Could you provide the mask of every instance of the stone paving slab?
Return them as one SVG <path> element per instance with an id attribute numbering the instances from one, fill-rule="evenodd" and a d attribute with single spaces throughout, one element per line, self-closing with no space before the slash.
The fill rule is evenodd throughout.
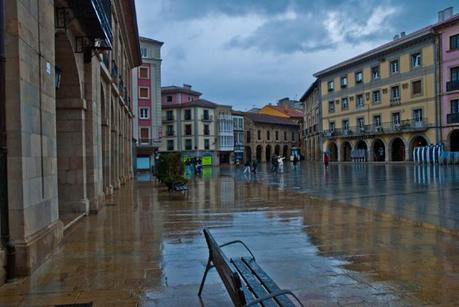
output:
<path id="1" fill-rule="evenodd" d="M 339 204 L 335 202 L 309 201 L 304 195 L 253 182 L 243 182 L 230 176 L 219 176 L 214 178 L 192 180 L 188 194 L 171 193 L 151 182 L 143 182 L 124 186 L 110 201 L 116 206 L 105 207 L 98 215 L 91 215 L 75 225 L 66 234 L 63 243 L 51 258 L 30 276 L 0 288 L 0 306 L 51 306 L 55 304 L 83 303 L 92 302 L 98 306 L 231 306 L 231 302 L 216 272 L 210 272 L 201 301 L 196 295 L 208 256 L 201 228 L 210 227 L 218 242 L 240 239 L 244 240 L 254 252 L 259 263 L 281 287 L 292 289 L 307 306 L 388 306 L 453 305 L 459 301 L 459 242 L 457 237 L 405 223 L 387 216 L 375 215 L 369 210 Z M 236 248 L 227 248 L 228 255 L 239 255 L 244 252 Z"/>

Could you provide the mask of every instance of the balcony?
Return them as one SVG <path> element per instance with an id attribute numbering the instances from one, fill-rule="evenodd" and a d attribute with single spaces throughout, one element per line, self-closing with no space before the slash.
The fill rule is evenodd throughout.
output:
<path id="1" fill-rule="evenodd" d="M 175 137 L 176 136 L 175 131 L 167 131 L 166 133 L 166 137 Z"/>
<path id="2" fill-rule="evenodd" d="M 335 138 L 340 137 L 349 138 L 367 136 L 371 136 L 385 134 L 395 134 L 405 132 L 412 132 L 424 130 L 428 129 L 431 125 L 427 123 L 427 119 L 424 118 L 420 120 L 406 120 L 394 123 L 395 122 L 387 122 L 376 125 L 369 125 L 350 127 L 346 129 L 342 129 L 324 130 L 324 138 Z M 455 114 L 457 122 L 459 122 L 459 113 Z"/>
<path id="3" fill-rule="evenodd" d="M 201 117 L 201 121 L 213 121 L 213 116 L 211 115 L 206 116 L 202 115 Z"/>
<path id="4" fill-rule="evenodd" d="M 87 36 L 95 45 L 97 41 L 105 47 L 111 48 L 113 39 L 112 28 L 112 7 L 111 0 L 83 0 L 79 1 L 68 1 L 68 5 L 72 10 L 74 17 L 79 20 L 84 28 L 86 37 Z"/>
<path id="5" fill-rule="evenodd" d="M 456 81 L 450 81 L 446 83 L 447 91 L 448 92 L 454 91 L 458 91 L 459 89 L 459 80 L 454 80 Z"/>
<path id="6" fill-rule="evenodd" d="M 175 121 L 175 116 L 173 115 L 169 115 L 171 116 L 163 116 L 162 119 L 163 122 L 168 122 Z"/>
<path id="7" fill-rule="evenodd" d="M 137 146 L 140 147 L 159 147 L 161 144 L 161 140 L 159 139 L 152 139 L 140 138 L 137 142 Z"/>
<path id="8" fill-rule="evenodd" d="M 399 97 L 392 97 L 390 100 L 390 105 L 392 106 L 396 106 L 401 104 L 401 98 Z"/>
<path id="9" fill-rule="evenodd" d="M 112 65 L 111 74 L 112 79 L 115 80 L 118 78 L 118 68 L 116 63 L 113 59 L 112 61 Z"/>
<path id="10" fill-rule="evenodd" d="M 447 123 L 450 124 L 459 123 L 459 113 L 449 113 L 451 114 L 447 114 Z"/>

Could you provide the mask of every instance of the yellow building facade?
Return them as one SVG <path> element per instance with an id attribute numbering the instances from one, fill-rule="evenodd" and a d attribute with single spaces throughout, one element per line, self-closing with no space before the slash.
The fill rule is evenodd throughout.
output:
<path id="1" fill-rule="evenodd" d="M 351 59 L 314 74 L 320 81 L 323 136 L 322 150 L 329 154 L 331 161 L 351 161 L 356 159 L 360 161 L 401 161 L 412 160 L 414 147 L 439 143 L 436 114 L 439 102 L 437 91 L 436 76 L 438 69 L 435 64 L 435 37 L 431 30 L 425 29 L 406 36 L 397 37 L 391 42 Z"/>

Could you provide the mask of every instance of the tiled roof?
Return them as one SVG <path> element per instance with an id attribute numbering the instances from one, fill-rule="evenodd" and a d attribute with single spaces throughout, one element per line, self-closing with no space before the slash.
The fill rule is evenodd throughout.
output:
<path id="1" fill-rule="evenodd" d="M 154 39 L 140 36 L 139 38 L 142 43 L 142 41 L 154 43 L 162 45 L 165 43 Z"/>
<path id="2" fill-rule="evenodd" d="M 292 108 L 285 108 L 281 106 L 270 106 L 273 108 L 283 113 L 292 118 L 303 118 L 304 115 L 302 110 L 300 110 Z"/>
<path id="3" fill-rule="evenodd" d="M 214 108 L 218 107 L 218 104 L 217 104 L 203 99 L 200 99 L 180 104 L 170 104 L 166 103 L 162 104 L 162 109 L 169 109 L 182 108 L 197 107 L 210 108 Z"/>
<path id="4" fill-rule="evenodd" d="M 298 126 L 298 124 L 294 121 L 290 119 L 280 117 L 276 116 L 262 114 L 258 113 L 250 112 L 246 112 L 245 115 L 247 117 L 254 122 L 261 123 L 277 125 L 292 126 Z"/>
<path id="5" fill-rule="evenodd" d="M 203 94 L 199 92 L 186 87 L 172 86 L 164 86 L 166 87 L 161 87 L 161 95 L 166 94 L 181 93 L 185 93 L 197 96 L 201 96 Z"/>

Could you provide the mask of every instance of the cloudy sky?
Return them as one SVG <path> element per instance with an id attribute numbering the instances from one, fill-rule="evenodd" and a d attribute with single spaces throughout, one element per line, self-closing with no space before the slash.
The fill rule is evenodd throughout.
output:
<path id="1" fill-rule="evenodd" d="M 162 85 L 181 85 L 186 82 L 203 93 L 203 98 L 220 103 L 233 105 L 236 109 L 245 110 L 287 97 L 299 99 L 313 80 L 313 73 L 392 39 L 395 34 L 404 31 L 408 33 L 435 22 L 439 10 L 456 4 L 456 12 L 459 8 L 459 0 L 351 0 L 345 1 L 329 0 L 141 0 L 136 0 L 140 35 L 163 41 L 162 56 Z"/>

